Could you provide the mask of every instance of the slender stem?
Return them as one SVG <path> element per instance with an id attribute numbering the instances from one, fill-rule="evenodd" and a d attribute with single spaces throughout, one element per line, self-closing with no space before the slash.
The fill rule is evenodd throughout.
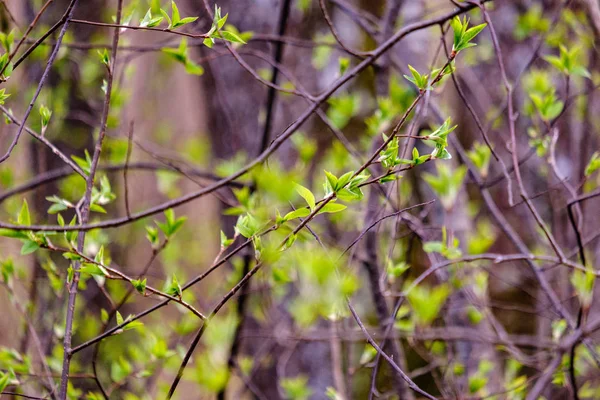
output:
<path id="1" fill-rule="evenodd" d="M 114 28 L 113 42 L 110 61 L 107 67 L 108 73 L 107 84 L 104 102 L 104 108 L 102 116 L 100 132 L 96 144 L 89 173 L 87 177 L 85 193 L 81 203 L 81 207 L 77 209 L 80 224 L 85 224 L 88 222 L 90 213 L 92 190 L 94 186 L 95 177 L 102 149 L 102 145 L 106 132 L 114 74 L 116 66 L 119 36 L 120 28 Z M 72 332 L 75 310 L 75 304 L 77 295 L 80 276 L 80 261 L 74 264 L 74 272 L 72 281 L 68 285 L 68 291 L 69 295 L 68 300 L 64 340 L 63 344 L 64 352 L 59 396 L 61 400 L 65 400 L 67 396 L 68 379 L 72 354 L 71 350 Z M 85 231 L 80 231 L 77 240 L 77 249 L 79 253 L 83 253 L 86 233 Z M 123 0 L 117 0 L 117 10 L 116 17 L 117 25 L 121 20 Z M 62 29 L 66 30 L 71 14 Z"/>

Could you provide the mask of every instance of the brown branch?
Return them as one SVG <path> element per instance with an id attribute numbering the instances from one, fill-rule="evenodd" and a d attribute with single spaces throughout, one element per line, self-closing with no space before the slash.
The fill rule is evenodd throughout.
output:
<path id="1" fill-rule="evenodd" d="M 84 195 L 77 207 L 77 211 L 79 223 L 84 224 L 88 222 L 90 213 L 92 190 L 94 186 L 95 176 L 98 165 L 104 138 L 106 133 L 108 117 L 112 92 L 113 80 L 116 64 L 120 28 L 114 28 L 113 42 L 110 60 L 107 66 L 108 74 L 100 132 L 94 151 L 89 173 L 86 180 L 86 187 Z M 75 304 L 78 291 L 78 287 L 80 276 L 80 262 L 76 262 L 74 266 L 74 272 L 72 281 L 68 286 L 68 300 L 63 347 L 64 352 L 60 388 L 60 399 L 65 400 L 67 396 L 68 380 L 72 355 L 71 350 L 72 332 L 75 309 Z M 77 251 L 82 254 L 84 247 L 86 231 L 79 231 L 77 241 Z M 117 0 L 117 6 L 116 21 L 118 25 L 121 19 L 123 0 Z M 63 28 L 64 32 L 72 15 L 72 10 Z"/>
<path id="2" fill-rule="evenodd" d="M 410 389 L 418 393 L 427 398 L 432 400 L 436 400 L 436 398 L 428 393 L 419 388 L 410 378 L 405 372 L 401 370 L 394 360 L 387 355 L 376 343 L 368 332 L 366 328 L 363 324 L 355 310 L 349 301 L 346 302 L 352 315 L 361 329 L 366 338 L 370 345 L 374 347 L 378 354 L 385 358 L 386 360 L 402 378 L 408 385 Z"/>

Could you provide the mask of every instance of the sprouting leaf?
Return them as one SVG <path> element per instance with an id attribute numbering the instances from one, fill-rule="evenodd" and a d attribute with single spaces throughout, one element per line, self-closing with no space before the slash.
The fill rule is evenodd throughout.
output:
<path id="1" fill-rule="evenodd" d="M 197 75 L 198 76 L 203 75 L 204 71 L 204 68 L 200 65 L 188 59 L 185 65 L 186 72 L 193 75 Z"/>
<path id="2" fill-rule="evenodd" d="M 340 57 L 338 61 L 339 65 L 339 75 L 342 76 L 348 69 L 350 65 L 350 59 L 346 57 Z"/>
<path id="3" fill-rule="evenodd" d="M 330 187 L 332 191 L 333 191 L 337 190 L 338 186 L 338 178 L 334 175 L 331 173 L 327 171 L 324 171 L 326 176 L 326 180 Z"/>
<path id="4" fill-rule="evenodd" d="M 462 39 L 463 42 L 469 42 L 477 36 L 487 25 L 488 24 L 484 23 L 479 25 L 478 25 L 471 28 L 466 31 L 463 36 Z"/>
<path id="5" fill-rule="evenodd" d="M 96 276 L 100 276 L 104 277 L 109 276 L 108 272 L 106 270 L 103 266 L 97 264 L 91 263 L 85 263 L 81 266 L 80 270 L 82 273 L 86 273 L 90 275 Z"/>
<path id="6" fill-rule="evenodd" d="M 239 36 L 235 33 L 230 31 L 220 31 L 220 34 L 223 39 L 234 43 L 239 43 L 246 44 L 246 42 Z"/>
<path id="7" fill-rule="evenodd" d="M 465 17 L 462 22 L 457 15 L 451 22 L 451 26 L 453 30 L 454 36 L 453 51 L 456 53 L 467 48 L 475 46 L 477 44 L 471 42 L 488 24 L 482 24 L 472 27 L 468 29 L 468 21 Z"/>
<path id="8" fill-rule="evenodd" d="M 4 88 L 2 89 L 0 89 L 0 105 L 1 105 L 5 104 L 5 100 L 9 97 L 10 97 L 10 94 L 7 94 L 5 93 L 6 89 Z M 5 72 L 6 74 L 6 71 Z"/>
<path id="9" fill-rule="evenodd" d="M 121 325 L 124 321 L 122 316 L 120 312 L 118 311 L 116 311 L 116 321 L 117 325 Z"/>
<path id="10" fill-rule="evenodd" d="M 182 18 L 178 23 L 174 25 L 174 28 L 177 27 L 185 25 L 193 22 L 197 20 L 199 18 L 197 17 L 184 17 L 186 18 Z"/>
<path id="11" fill-rule="evenodd" d="M 290 234 L 286 240 L 284 248 L 286 249 L 291 247 L 295 242 L 297 239 L 297 235 L 293 233 L 291 234 Z"/>
<path id="12" fill-rule="evenodd" d="M 145 295 L 147 279 L 145 278 L 142 280 L 138 279 L 134 280 L 131 281 L 131 283 L 134 287 L 140 294 Z"/>
<path id="13" fill-rule="evenodd" d="M 175 1 L 172 0 L 171 3 L 172 11 L 171 20 L 171 24 L 170 28 L 174 28 L 181 18 L 180 19 L 180 14 L 177 6 L 175 2 Z"/>
<path id="14" fill-rule="evenodd" d="M 161 8 L 160 11 L 165 20 L 166 20 L 168 24 L 168 28 L 169 30 L 172 26 L 172 22 L 171 19 L 167 13 L 166 11 Z"/>
<path id="15" fill-rule="evenodd" d="M 30 215 L 27 201 L 24 198 L 23 203 L 20 212 L 19 212 L 17 220 L 19 225 L 24 225 L 26 226 L 31 225 Z"/>
<path id="16" fill-rule="evenodd" d="M 319 212 L 320 213 L 335 213 L 340 212 L 346 209 L 348 207 L 346 206 L 341 204 L 329 202 L 324 206 L 323 206 Z"/>
<path id="17" fill-rule="evenodd" d="M 600 152 L 594 152 L 585 170 L 585 176 L 587 177 L 591 175 L 595 172 L 600 169 Z"/>
<path id="18" fill-rule="evenodd" d="M 165 218 L 165 223 L 156 222 L 157 225 L 166 237 L 170 237 L 176 233 L 182 226 L 187 219 L 186 217 L 175 218 L 175 214 L 173 209 L 168 209 L 164 212 Z"/>
<path id="19" fill-rule="evenodd" d="M 300 208 L 298 209 L 293 211 L 286 214 L 283 218 L 284 221 L 289 221 L 298 218 L 302 218 L 307 216 L 310 214 L 310 210 L 307 208 Z"/>
<path id="20" fill-rule="evenodd" d="M 175 274 L 173 274 L 168 286 L 166 290 L 165 291 L 166 293 L 172 296 L 180 297 L 182 293 L 182 289 L 177 278 Z"/>
<path id="21" fill-rule="evenodd" d="M 416 286 L 407 295 L 408 300 L 413 310 L 415 319 L 422 325 L 429 325 L 435 320 L 444 304 L 451 291 L 448 285 L 444 284 L 431 288 L 423 286 Z"/>
<path id="22" fill-rule="evenodd" d="M 182 19 L 180 16 L 180 13 L 176 4 L 173 0 L 171 3 L 172 8 L 172 12 L 170 29 L 174 29 L 181 26 L 191 23 L 197 20 L 199 18 L 197 17 L 186 17 Z"/>
<path id="23" fill-rule="evenodd" d="M 108 66 L 110 65 L 110 56 L 108 51 L 109 50 L 105 48 L 103 51 L 98 50 L 98 54 L 100 57 L 101 62 L 105 65 Z"/>
<path id="24" fill-rule="evenodd" d="M 140 27 L 146 27 L 150 28 L 158 26 L 162 21 L 165 18 L 161 16 L 155 17 L 152 16 L 152 10 L 150 7 L 144 17 L 140 23 Z"/>
<path id="25" fill-rule="evenodd" d="M 8 373 L 1 373 L 0 371 L 0 393 L 4 391 L 4 390 L 8 385 L 9 381 L 9 377 L 10 377 Z"/>
<path id="26" fill-rule="evenodd" d="M 315 207 L 315 197 L 311 191 L 307 188 L 301 185 L 297 184 L 296 186 L 296 190 L 301 197 L 303 197 L 309 206 L 312 211 Z"/>
<path id="27" fill-rule="evenodd" d="M 40 248 L 40 245 L 36 242 L 32 240 L 28 239 L 25 239 L 22 246 L 21 251 L 21 255 L 27 255 L 32 253 L 36 251 Z"/>
<path id="28" fill-rule="evenodd" d="M 408 65 L 410 71 L 412 75 L 412 77 L 407 76 L 409 75 L 404 75 L 405 78 L 414 84 L 420 89 L 423 90 L 427 88 L 428 80 L 428 75 L 422 75 L 414 68 L 410 65 Z"/>

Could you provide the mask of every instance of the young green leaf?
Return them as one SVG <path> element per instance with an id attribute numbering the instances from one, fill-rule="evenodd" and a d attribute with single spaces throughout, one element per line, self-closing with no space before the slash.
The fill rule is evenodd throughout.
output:
<path id="1" fill-rule="evenodd" d="M 315 207 L 316 203 L 315 202 L 315 197 L 311 191 L 307 188 L 301 185 L 297 184 L 296 186 L 296 190 L 301 197 L 303 197 L 309 206 L 312 211 Z"/>
<path id="2" fill-rule="evenodd" d="M 283 218 L 284 221 L 289 221 L 298 218 L 302 218 L 307 216 L 310 214 L 310 210 L 307 208 L 300 208 L 298 209 L 293 211 L 286 214 Z"/>
<path id="3" fill-rule="evenodd" d="M 40 245 L 36 242 L 32 240 L 28 239 L 24 239 L 22 247 L 20 251 L 21 255 L 27 255 L 32 253 L 36 251 L 40 248 Z"/>
<path id="4" fill-rule="evenodd" d="M 19 225 L 24 225 L 26 226 L 31 225 L 31 222 L 29 210 L 27 201 L 24 198 L 22 206 L 17 218 L 17 221 Z"/>
<path id="5" fill-rule="evenodd" d="M 348 207 L 347 206 L 340 204 L 329 202 L 331 203 L 328 203 L 320 209 L 319 213 L 335 213 L 340 212 L 346 209 Z"/>
<path id="6" fill-rule="evenodd" d="M 131 281 L 131 283 L 134 287 L 140 294 L 145 295 L 147 279 L 145 278 L 142 280 L 138 279 L 134 280 Z"/>
<path id="7" fill-rule="evenodd" d="M 245 44 L 247 43 L 239 36 L 235 33 L 230 31 L 220 31 L 220 34 L 223 39 L 229 41 L 229 42 Z"/>
<path id="8" fill-rule="evenodd" d="M 164 18 L 164 17 L 161 16 L 155 17 L 152 16 L 152 10 L 150 7 L 144 17 L 140 23 L 140 27 L 147 27 L 151 28 L 160 25 L 160 24 Z"/>
<path id="9" fill-rule="evenodd" d="M 166 290 L 166 293 L 172 296 L 181 297 L 182 291 L 182 289 L 175 274 L 173 274 L 169 284 Z"/>

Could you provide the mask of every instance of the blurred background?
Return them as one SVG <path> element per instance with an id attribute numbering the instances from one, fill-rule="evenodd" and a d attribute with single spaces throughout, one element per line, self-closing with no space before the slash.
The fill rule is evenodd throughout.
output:
<path id="1" fill-rule="evenodd" d="M 379 340 L 393 321 L 392 341 L 384 347 L 423 390 L 444 398 L 523 398 L 556 353 L 556 338 L 564 327 L 525 261 L 478 261 L 430 274 L 422 290 L 397 311 L 398 292 L 430 267 L 449 259 L 481 255 L 522 253 L 494 216 L 482 194 L 487 189 L 505 221 L 533 254 L 556 256 L 545 235 L 522 199 L 511 167 L 509 187 L 502 165 L 512 167 L 506 92 L 488 26 L 456 61 L 455 81 L 448 77 L 421 102 L 400 134 L 427 135 L 449 117 L 456 126 L 449 148 L 453 160 L 438 160 L 412 169 L 382 189 L 364 188 L 365 198 L 341 213 L 317 218 L 290 252 L 269 264 L 213 320 L 185 372 L 175 398 L 418 398 L 368 344 L 342 299 L 348 294 L 370 333 Z M 122 217 L 188 194 L 238 170 L 257 156 L 311 105 L 303 92 L 318 96 L 400 28 L 451 13 L 459 5 L 449 0 L 323 0 L 330 26 L 318 0 L 219 0 L 223 15 L 228 12 L 227 27 L 248 43 L 203 45 L 203 38 L 186 38 L 188 62 L 175 59 L 166 49 L 181 49 L 182 37 L 159 31 L 122 29 L 107 131 L 98 174 L 107 177 L 116 198 L 104 206 L 106 213 L 92 213 L 92 222 Z M 160 215 L 113 228 L 88 232 L 85 252 L 94 256 L 102 245 L 112 266 L 134 277 L 144 272 L 149 284 L 159 288 L 173 283 L 174 274 L 181 285 L 209 268 L 221 252 L 221 233 L 233 239 L 239 214 L 251 210 L 262 221 L 305 205 L 294 189 L 294 181 L 311 189 L 320 200 L 325 169 L 339 176 L 366 161 L 419 93 L 405 77 L 409 65 L 422 72 L 443 66 L 447 58 L 441 38 L 447 23 L 410 33 L 362 73 L 340 88 L 261 168 L 210 194 L 176 208 L 176 215 L 188 218 L 177 234 L 153 247 L 145 228 L 165 219 Z M 598 147 L 598 42 L 600 11 L 596 1 L 513 0 L 487 4 L 509 81 L 514 85 L 518 159 L 528 195 L 563 252 L 574 263 L 581 262 L 566 206 L 575 196 L 596 191 L 599 177 L 590 161 Z M 57 383 L 61 373 L 68 261 L 58 253 L 45 250 L 21 256 L 19 240 L 0 238 L 0 264 L 13 275 L 0 288 L 0 371 L 15 371 L 19 383 L 5 389 L 36 396 L 50 391 L 41 375 L 40 353 Z M 143 326 L 110 337 L 77 353 L 71 366 L 70 398 L 146 399 L 164 397 L 201 322 L 184 307 L 171 304 L 142 319 Z M 80 0 L 57 58 L 27 125 L 37 132 L 43 131 L 37 105 L 45 104 L 53 113 L 44 135 L 66 155 L 85 159 L 85 150 L 92 152 L 102 116 L 106 70 L 98 53 L 110 48 L 114 28 L 90 25 L 84 21 L 113 23 L 117 1 Z M 78 202 L 86 185 L 48 148 L 24 133 L 10 158 L 0 165 L 0 220 L 14 221 L 26 198 L 34 224 L 56 224 L 56 213 L 48 214 L 50 195 Z M 131 288 L 125 283 L 84 275 L 77 301 L 74 346 L 95 337 L 105 329 L 106 316 Z M 254 264 L 254 250 L 249 246 L 184 294 L 184 299 L 206 314 Z M 20 120 L 37 86 L 57 36 L 53 34 L 32 52 L 2 86 L 11 96 L 4 105 Z M 594 292 L 574 270 L 547 260 L 536 262 L 563 305 L 576 321 L 585 290 Z M 19 39 L 44 5 L 43 0 L 3 0 L 0 5 L 0 30 Z M 595 197 L 576 207 L 577 223 L 591 267 L 598 258 L 597 224 L 600 216 Z M 201 34 L 211 29 L 214 1 L 178 0 L 180 15 L 200 17 L 179 30 Z M 581 398 L 600 397 L 592 346 L 577 346 L 577 383 L 588 390 Z M 22 46 L 28 47 L 62 17 L 69 1 L 53 0 Z M 171 16 L 172 6 L 165 1 L 125 0 L 123 18 L 138 27 L 148 8 L 161 7 Z M 549 398 L 575 398 L 566 361 L 542 394 Z M 565 74 L 543 56 L 561 56 L 560 46 L 578 51 L 571 63 L 586 70 Z M 134 295 L 119 309 L 123 316 L 138 313 L 157 303 L 157 297 Z M 437 201 L 382 222 L 353 245 L 368 225 L 395 210 L 433 200 Z M 430 142 L 402 138 L 399 155 L 408 159 L 414 146 L 424 155 L 431 152 Z M 0 126 L 0 145 L 4 153 L 18 128 L 14 123 Z M 501 162 L 491 155 L 472 113 L 477 116 Z M 481 10 L 468 11 L 472 26 L 485 22 Z M 264 241 L 275 245 L 291 231 L 283 229 Z M 478 172 L 482 186 L 467 171 L 466 162 Z M 588 319 L 598 317 L 592 299 Z M 68 221 L 75 215 L 69 208 L 61 214 Z M 451 47 L 452 32 L 443 39 Z"/>

